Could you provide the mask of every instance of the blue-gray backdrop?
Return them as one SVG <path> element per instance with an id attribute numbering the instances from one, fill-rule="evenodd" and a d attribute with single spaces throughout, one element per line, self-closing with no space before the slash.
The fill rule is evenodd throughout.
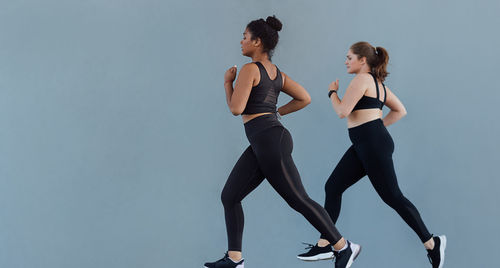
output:
<path id="1" fill-rule="evenodd" d="M 408 116 L 389 129 L 396 143 L 394 158 L 400 186 L 409 199 L 417 206 L 432 233 L 448 235 L 447 267 L 493 267 L 497 262 L 500 216 L 498 167 L 500 160 L 498 105 L 500 98 L 498 82 L 500 1 L 399 1 L 395 0 L 305 1 L 252 1 L 218 0 L 211 1 L 109 0 L 0 1 L 0 6 L 0 267 L 122 268 L 127 267 L 200 267 L 204 261 L 218 259 L 226 249 L 226 236 L 220 192 L 232 167 L 247 143 L 240 118 L 233 117 L 226 108 L 222 77 L 226 68 L 248 62 L 240 53 L 239 40 L 248 21 L 274 14 L 285 24 L 273 61 L 284 71 L 307 88 L 314 100 L 306 109 L 282 119 L 295 139 L 294 159 L 310 196 L 322 204 L 324 197 L 323 184 L 349 144 L 345 120 L 337 119 L 326 97 L 327 84 L 338 77 L 343 90 L 350 80 L 343 63 L 349 45 L 362 39 L 386 48 L 391 56 L 387 84 L 407 106 Z M 339 228 L 345 236 L 364 245 L 355 267 L 429 267 L 425 252 L 416 235 L 377 195 L 366 178 L 345 193 Z M 300 263 L 294 255 L 303 251 L 300 241 L 314 242 L 319 234 L 265 183 L 244 200 L 246 227 L 244 234 L 244 255 L 247 267 L 333 267 L 332 262 Z M 281 96 L 282 105 L 291 98 Z"/>

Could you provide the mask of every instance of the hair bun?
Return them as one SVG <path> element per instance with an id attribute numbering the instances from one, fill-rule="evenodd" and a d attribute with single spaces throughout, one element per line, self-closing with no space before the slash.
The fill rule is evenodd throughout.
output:
<path id="1" fill-rule="evenodd" d="M 282 23 L 274 15 L 272 16 L 268 16 L 266 20 L 266 23 L 271 27 L 277 31 L 280 31 L 282 28 Z"/>

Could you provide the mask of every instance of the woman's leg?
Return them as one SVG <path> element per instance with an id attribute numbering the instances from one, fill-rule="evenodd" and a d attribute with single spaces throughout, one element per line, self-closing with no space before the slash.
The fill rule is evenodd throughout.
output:
<path id="1" fill-rule="evenodd" d="M 365 176 L 366 173 L 352 145 L 345 153 L 331 174 L 325 185 L 325 192 L 326 194 L 324 207 L 335 225 L 340 212 L 342 195 L 345 190 Z M 311 245 L 308 252 L 297 255 L 298 259 L 309 261 L 324 260 L 333 258 L 334 254 L 330 246 L 330 241 L 322 234 L 316 245 Z"/>
<path id="2" fill-rule="evenodd" d="M 364 168 L 352 145 L 342 157 L 325 184 L 325 204 L 324 206 L 333 222 L 336 223 L 341 209 L 341 201 L 343 192 L 348 188 L 357 182 L 366 175 Z"/>
<path id="3" fill-rule="evenodd" d="M 384 140 L 382 140 L 374 146 L 365 146 L 361 145 L 355 147 L 370 180 L 374 188 L 385 203 L 395 210 L 414 231 L 419 237 L 424 244 L 426 242 L 433 237 L 428 231 L 417 209 L 402 193 L 399 187 L 393 164 L 392 156 L 393 146 L 392 139 L 384 146 Z"/>
<path id="4" fill-rule="evenodd" d="M 259 168 L 257 160 L 251 146 L 249 146 L 240 157 L 230 174 L 221 194 L 221 198 L 224 208 L 228 242 L 228 252 L 230 259 L 237 260 L 241 259 L 242 238 L 244 223 L 244 216 L 241 204 L 241 200 L 259 185 L 264 180 L 264 176 Z"/>
<path id="5" fill-rule="evenodd" d="M 260 166 L 263 173 L 271 185 L 292 208 L 300 213 L 321 233 L 339 249 L 345 245 L 345 241 L 337 230 L 325 209 L 313 200 L 309 198 L 303 186 L 298 172 L 291 155 L 293 144 L 291 137 L 288 131 L 282 127 L 274 127 L 267 130 L 258 137 L 252 144 L 254 149 Z"/>

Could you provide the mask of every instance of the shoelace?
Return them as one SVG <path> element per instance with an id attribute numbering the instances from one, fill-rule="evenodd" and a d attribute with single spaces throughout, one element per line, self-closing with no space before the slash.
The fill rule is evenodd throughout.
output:
<path id="1" fill-rule="evenodd" d="M 427 256 L 431 264 L 433 264 L 432 258 L 431 258 L 430 254 L 427 254 Z"/>
<path id="2" fill-rule="evenodd" d="M 315 245 L 308 243 L 303 242 L 301 243 L 308 246 L 304 249 L 313 249 L 311 248 L 315 247 Z"/>
<path id="3" fill-rule="evenodd" d="M 229 258 L 229 256 L 227 252 L 225 252 L 224 255 L 225 256 L 216 262 L 218 262 L 223 261 Z"/>

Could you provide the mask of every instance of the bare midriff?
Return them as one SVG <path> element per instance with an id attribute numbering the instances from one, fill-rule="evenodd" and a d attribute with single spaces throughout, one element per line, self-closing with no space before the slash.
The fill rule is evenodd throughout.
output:
<path id="1" fill-rule="evenodd" d="M 265 113 L 249 114 L 242 115 L 243 123 L 246 123 L 251 120 L 257 117 L 267 114 L 273 114 L 271 113 L 267 112 Z"/>
<path id="2" fill-rule="evenodd" d="M 377 108 L 372 108 L 374 109 L 368 109 L 356 110 L 351 112 L 347 119 L 348 128 L 352 128 L 363 124 L 367 122 L 375 120 L 381 118 L 383 114 L 381 110 Z"/>

